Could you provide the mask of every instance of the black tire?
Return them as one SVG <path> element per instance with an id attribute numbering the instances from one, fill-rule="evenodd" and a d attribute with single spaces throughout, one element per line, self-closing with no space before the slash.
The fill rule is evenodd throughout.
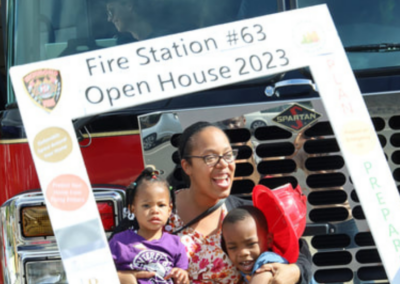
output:
<path id="1" fill-rule="evenodd" d="M 255 120 L 257 121 L 252 122 L 250 127 L 252 128 L 250 129 L 254 129 L 253 130 L 258 128 L 260 127 L 264 127 L 268 125 L 263 121 L 259 120 Z"/>
<path id="2" fill-rule="evenodd" d="M 143 139 L 143 149 L 145 150 L 149 150 L 155 147 L 156 143 L 156 134 L 154 133 L 147 136 Z"/>

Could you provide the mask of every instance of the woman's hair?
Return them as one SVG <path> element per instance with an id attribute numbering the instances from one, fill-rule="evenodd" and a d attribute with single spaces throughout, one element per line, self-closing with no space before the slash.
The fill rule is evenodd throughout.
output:
<path id="1" fill-rule="evenodd" d="M 154 183 L 160 183 L 165 186 L 168 191 L 170 195 L 170 201 L 172 204 L 172 211 L 175 212 L 175 194 L 174 190 L 165 179 L 161 177 L 161 172 L 151 167 L 146 167 L 141 173 L 134 182 L 129 185 L 126 190 L 126 207 L 128 211 L 129 206 L 133 204 L 136 195 L 138 190 L 143 184 L 150 185 Z M 110 237 L 110 239 L 117 233 L 124 231 L 131 228 L 139 229 L 139 225 L 136 218 L 132 220 L 127 217 L 125 217 L 115 229 Z"/>
<path id="2" fill-rule="evenodd" d="M 193 137 L 198 133 L 208 127 L 214 127 L 218 128 L 218 127 L 208 122 L 201 121 L 193 124 L 185 129 L 179 139 L 179 146 L 178 148 L 180 159 L 185 159 L 186 156 L 190 155 L 193 149 L 194 139 Z"/>
<path id="3" fill-rule="evenodd" d="M 246 220 L 244 218 L 251 217 L 254 219 L 257 226 L 266 232 L 268 232 L 268 224 L 265 216 L 261 210 L 256 207 L 249 205 L 245 205 L 233 209 L 227 214 L 222 223 L 222 228 L 223 228 L 225 224 L 234 224 L 240 221 Z M 224 252 L 227 253 L 225 241 L 223 236 L 221 233 L 221 246 Z"/>

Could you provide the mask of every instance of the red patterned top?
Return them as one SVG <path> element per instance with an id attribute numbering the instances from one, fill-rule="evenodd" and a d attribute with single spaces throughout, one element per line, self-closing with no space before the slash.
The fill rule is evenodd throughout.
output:
<path id="1" fill-rule="evenodd" d="M 189 266 L 188 271 L 191 284 L 192 283 L 227 283 L 240 283 L 241 276 L 228 257 L 223 251 L 220 244 L 221 236 L 221 228 L 214 234 L 207 236 L 205 236 L 197 232 L 192 227 L 188 227 L 181 231 L 178 235 L 186 248 L 186 250 L 189 260 Z M 184 224 L 180 217 L 176 214 L 172 214 L 170 218 L 169 222 L 166 226 L 166 230 L 172 232 L 181 228 Z M 222 204 L 221 221 L 226 216 L 227 212 L 226 206 Z"/>

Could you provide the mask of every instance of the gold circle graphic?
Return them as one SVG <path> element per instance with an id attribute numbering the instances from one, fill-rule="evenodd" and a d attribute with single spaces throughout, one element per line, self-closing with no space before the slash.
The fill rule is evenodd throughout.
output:
<path id="1" fill-rule="evenodd" d="M 61 161 L 65 159 L 72 151 L 72 141 L 67 131 L 61 128 L 55 127 L 51 127 L 41 131 L 35 136 L 34 143 L 34 151 L 37 157 L 44 161 L 53 163 Z"/>

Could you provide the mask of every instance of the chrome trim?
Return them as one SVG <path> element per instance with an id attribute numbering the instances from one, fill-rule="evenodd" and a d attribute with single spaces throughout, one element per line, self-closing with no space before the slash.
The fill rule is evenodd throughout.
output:
<path id="1" fill-rule="evenodd" d="M 305 86 L 307 85 L 311 87 L 313 91 L 318 92 L 318 89 L 316 84 L 311 81 L 313 80 L 305 79 L 290 79 L 288 80 L 280 81 L 274 84 L 276 85 L 272 86 L 267 86 L 265 89 L 265 94 L 267 97 L 271 97 L 275 95 L 280 98 L 280 95 L 278 89 L 281 88 L 291 86 Z"/>
<path id="2" fill-rule="evenodd" d="M 2 245 L 1 258 L 4 284 L 15 283 L 25 283 L 24 273 L 24 264 L 27 258 L 34 258 L 43 257 L 47 259 L 59 257 L 55 236 L 27 238 L 22 235 L 21 218 L 21 208 L 28 206 L 41 206 L 45 204 L 42 192 L 34 191 L 18 195 L 5 202 L 0 208 L 0 224 Z M 115 219 L 117 225 L 122 218 L 123 210 L 125 203 L 125 191 L 120 188 L 115 188 L 97 187 L 93 189 L 96 202 L 107 201 L 113 202 Z M 106 233 L 107 237 L 112 233 Z"/>

